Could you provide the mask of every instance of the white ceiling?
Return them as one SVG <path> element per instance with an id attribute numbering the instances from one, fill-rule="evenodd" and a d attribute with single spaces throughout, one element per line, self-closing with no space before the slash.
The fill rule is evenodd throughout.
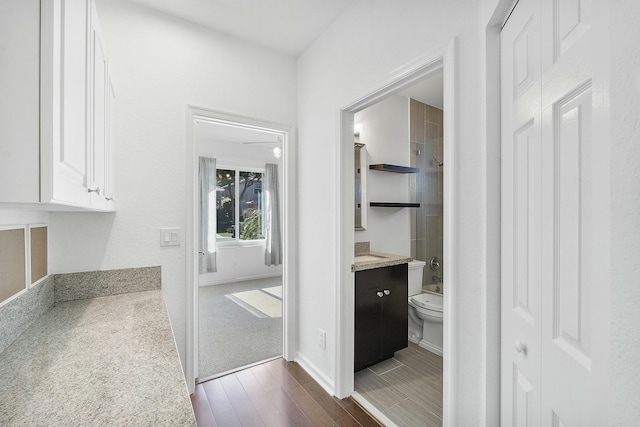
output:
<path id="1" fill-rule="evenodd" d="M 149 7 L 188 20 L 294 57 L 298 56 L 308 48 L 337 17 L 351 4 L 354 0 L 129 0 Z"/>

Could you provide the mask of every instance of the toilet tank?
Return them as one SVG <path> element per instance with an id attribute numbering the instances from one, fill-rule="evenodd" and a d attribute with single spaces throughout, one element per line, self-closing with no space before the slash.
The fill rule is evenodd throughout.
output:
<path id="1" fill-rule="evenodd" d="M 422 286 L 423 272 L 426 262 L 418 260 L 414 260 L 408 263 L 408 296 L 416 295 L 422 293 Z"/>

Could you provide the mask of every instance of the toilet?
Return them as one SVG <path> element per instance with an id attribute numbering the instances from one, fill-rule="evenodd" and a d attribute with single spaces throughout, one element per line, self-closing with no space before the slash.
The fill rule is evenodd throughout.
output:
<path id="1" fill-rule="evenodd" d="M 443 345 L 443 298 L 442 294 L 429 291 L 423 291 L 422 286 L 422 281 L 423 271 L 426 264 L 424 261 L 415 260 L 408 263 L 408 286 L 409 334 L 408 339 L 423 348 L 441 356 L 443 353 L 442 349 Z"/>

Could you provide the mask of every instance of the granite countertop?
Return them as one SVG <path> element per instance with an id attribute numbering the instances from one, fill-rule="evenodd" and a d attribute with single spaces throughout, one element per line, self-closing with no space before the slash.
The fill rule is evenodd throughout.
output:
<path id="1" fill-rule="evenodd" d="M 351 270 L 353 272 L 372 269 L 392 266 L 411 262 L 414 258 L 405 256 L 371 251 L 367 251 L 366 253 L 362 252 L 355 256 L 355 261 L 352 265 Z"/>
<path id="2" fill-rule="evenodd" d="M 54 426 L 58 425 L 195 426 L 195 420 L 161 291 L 155 290 L 57 303 L 41 316 L 0 355 L 0 425 Z"/>

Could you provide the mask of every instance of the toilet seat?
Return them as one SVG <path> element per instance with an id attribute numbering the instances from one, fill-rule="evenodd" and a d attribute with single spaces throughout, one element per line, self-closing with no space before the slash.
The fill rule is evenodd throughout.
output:
<path id="1" fill-rule="evenodd" d="M 421 293 L 421 294 L 410 297 L 410 301 L 414 303 L 418 307 L 428 310 L 442 313 L 443 309 L 443 301 L 442 296 L 438 294 L 428 293 Z"/>

